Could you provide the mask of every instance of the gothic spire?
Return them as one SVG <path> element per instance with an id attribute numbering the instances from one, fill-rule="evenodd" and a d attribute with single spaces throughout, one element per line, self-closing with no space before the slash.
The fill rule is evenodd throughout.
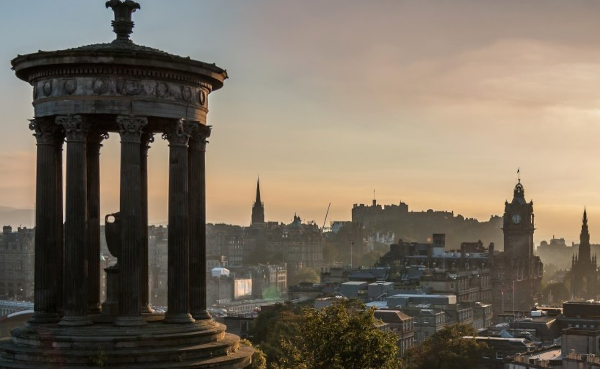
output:
<path id="1" fill-rule="evenodd" d="M 263 223 L 265 222 L 264 209 L 264 205 L 261 200 L 260 192 L 259 177 L 257 180 L 256 195 L 256 199 L 252 209 L 251 224 L 256 224 Z"/>
<path id="2" fill-rule="evenodd" d="M 256 198 L 255 202 L 259 204 L 261 203 L 260 190 L 260 182 L 259 184 L 260 179 L 258 176 L 257 183 L 256 194 Z"/>
<path id="3" fill-rule="evenodd" d="M 582 221 L 582 227 L 580 236 L 579 255 L 579 260 L 583 260 L 585 262 L 589 262 L 591 257 L 590 246 L 590 236 L 588 228 L 588 224 L 587 213 L 586 209 L 584 207 L 584 211 Z"/>

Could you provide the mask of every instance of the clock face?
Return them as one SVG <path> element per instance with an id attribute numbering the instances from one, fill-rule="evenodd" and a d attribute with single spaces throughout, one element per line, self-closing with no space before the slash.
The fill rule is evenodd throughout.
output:
<path id="1" fill-rule="evenodd" d="M 521 219 L 521 216 L 518 214 L 514 214 L 511 219 L 512 219 L 512 222 L 516 224 L 520 223 Z"/>

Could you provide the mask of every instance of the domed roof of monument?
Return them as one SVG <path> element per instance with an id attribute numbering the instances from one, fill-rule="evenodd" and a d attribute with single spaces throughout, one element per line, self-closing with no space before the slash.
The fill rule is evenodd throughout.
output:
<path id="1" fill-rule="evenodd" d="M 127 65 L 134 64 L 142 67 L 171 68 L 185 72 L 202 74 L 209 78 L 214 90 L 221 88 L 223 84 L 223 80 L 227 78 L 227 72 L 213 63 L 207 63 L 176 55 L 151 47 L 136 44 L 130 40 L 129 34 L 133 33 L 134 23 L 132 19 L 132 13 L 141 8 L 139 4 L 131 0 L 110 0 L 104 5 L 114 11 L 115 18 L 112 22 L 113 30 L 117 36 L 114 41 L 107 43 L 100 43 L 53 51 L 39 51 L 33 54 L 19 55 L 12 61 L 13 68 L 20 79 L 27 80 L 32 67 L 36 69 L 49 65 L 82 63 L 87 64 L 118 64 Z"/>

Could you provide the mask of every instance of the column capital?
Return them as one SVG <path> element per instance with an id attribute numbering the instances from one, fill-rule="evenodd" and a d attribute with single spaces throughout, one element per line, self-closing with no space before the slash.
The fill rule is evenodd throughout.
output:
<path id="1" fill-rule="evenodd" d="M 109 134 L 107 132 L 96 130 L 90 130 L 87 136 L 88 154 L 93 152 L 96 156 L 100 154 L 100 150 L 102 146 L 102 141 L 109 138 Z"/>
<path id="2" fill-rule="evenodd" d="M 140 143 L 141 141 L 142 130 L 148 123 L 147 117 L 142 117 L 131 115 L 127 116 L 117 116 L 117 123 L 119 128 L 119 132 L 121 137 L 121 142 L 131 142 Z"/>
<path id="3" fill-rule="evenodd" d="M 90 130 L 89 135 L 88 133 L 87 139 L 88 143 L 92 144 L 96 144 L 100 146 L 102 146 L 101 144 L 103 140 L 105 140 L 109 138 L 109 133 L 104 131 L 94 130 Z"/>
<path id="4" fill-rule="evenodd" d="M 68 115 L 64 116 L 58 116 L 54 119 L 56 123 L 64 128 L 67 142 L 85 142 L 90 125 L 84 119 L 81 115 Z"/>
<path id="5" fill-rule="evenodd" d="M 63 139 L 61 126 L 56 125 L 55 123 L 48 120 L 42 119 L 38 119 L 34 118 L 29 120 L 29 129 L 34 131 L 33 135 L 36 139 L 38 145 L 53 145 L 59 142 Z"/>
<path id="6" fill-rule="evenodd" d="M 144 132 L 141 137 L 142 148 L 147 152 L 147 150 L 151 147 L 150 144 L 154 142 L 154 133 L 148 132 Z"/>
<path id="7" fill-rule="evenodd" d="M 177 121 L 176 120 L 175 124 L 169 126 L 166 131 L 162 134 L 162 138 L 168 141 L 170 146 L 180 146 L 187 147 L 191 132 L 193 128 L 193 123 L 189 122 L 184 119 L 181 119 Z"/>
<path id="8" fill-rule="evenodd" d="M 203 125 L 195 121 L 192 131 L 190 135 L 190 139 L 189 143 L 190 149 L 204 151 L 206 150 L 206 145 L 208 142 L 207 138 L 210 136 L 212 127 L 210 126 Z"/>

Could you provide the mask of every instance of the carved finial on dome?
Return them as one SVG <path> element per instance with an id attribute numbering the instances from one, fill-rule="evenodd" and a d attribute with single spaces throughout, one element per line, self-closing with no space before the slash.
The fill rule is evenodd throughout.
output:
<path id="1" fill-rule="evenodd" d="M 107 8 L 112 8 L 115 18 L 111 23 L 113 27 L 113 31 L 117 34 L 117 39 L 114 41 L 131 42 L 129 36 L 132 32 L 135 23 L 132 20 L 132 14 L 135 10 L 140 9 L 139 3 L 129 0 L 110 0 L 105 3 Z"/>

